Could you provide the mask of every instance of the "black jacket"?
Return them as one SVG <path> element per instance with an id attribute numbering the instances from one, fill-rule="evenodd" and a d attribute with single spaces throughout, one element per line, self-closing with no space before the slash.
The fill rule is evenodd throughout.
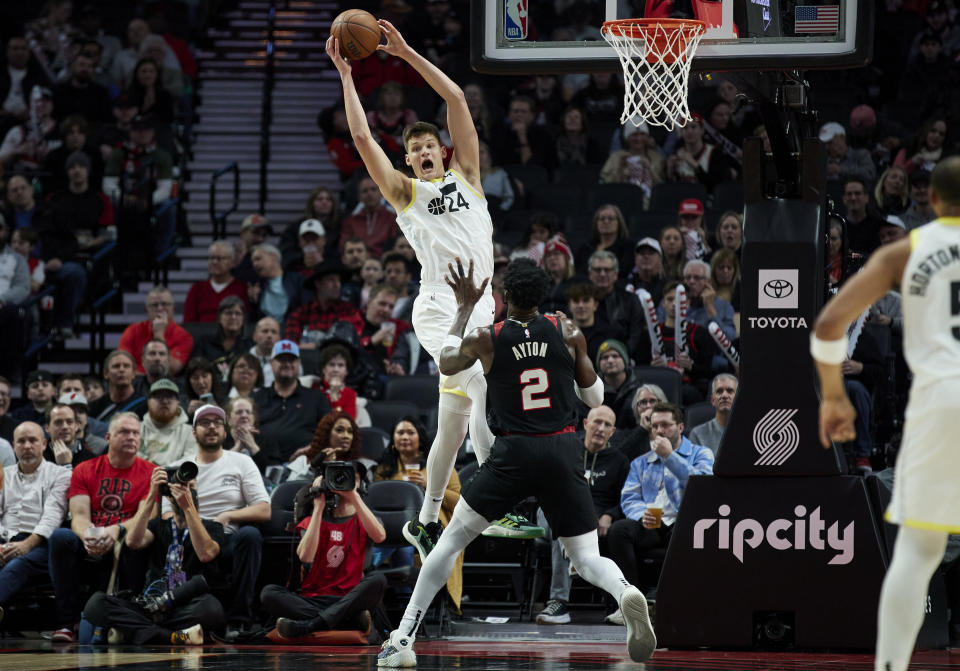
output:
<path id="1" fill-rule="evenodd" d="M 612 292 L 601 300 L 596 315 L 597 322 L 609 325 L 617 333 L 615 337 L 625 343 L 631 356 L 636 364 L 648 364 L 651 358 L 649 336 L 647 332 L 646 321 L 642 306 L 635 294 L 630 293 L 622 289 L 614 288 Z"/>
<path id="2" fill-rule="evenodd" d="M 584 465 L 584 474 L 589 473 L 588 481 L 597 517 L 607 513 L 615 520 L 624 517 L 620 508 L 621 491 L 629 471 L 629 462 L 623 452 L 610 446 L 598 452 L 592 453 L 583 446 L 580 459 Z"/>

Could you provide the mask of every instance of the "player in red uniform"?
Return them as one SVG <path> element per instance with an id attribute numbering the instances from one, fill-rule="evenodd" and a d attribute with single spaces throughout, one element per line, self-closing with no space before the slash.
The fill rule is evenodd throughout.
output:
<path id="1" fill-rule="evenodd" d="M 484 279 L 479 289 L 474 285 L 472 261 L 466 274 L 458 257 L 456 273 L 451 266 L 447 281 L 457 297 L 458 311 L 440 356 L 440 372 L 450 376 L 480 361 L 488 384 L 488 422 L 496 438 L 489 457 L 463 489 L 452 519 L 433 551 L 428 555 L 398 629 L 391 633 L 378 656 L 379 667 L 405 667 L 417 665 L 412 643 L 423 614 L 450 573 L 455 557 L 493 521 L 529 495 L 535 496 L 580 576 L 611 594 L 619 602 L 627 627 L 629 656 L 639 663 L 651 656 L 657 644 L 642 592 L 627 582 L 617 565 L 599 554 L 597 531 L 598 521 L 579 458 L 582 444 L 574 432 L 577 418 L 575 393 L 593 408 L 602 404 L 602 386 L 587 355 L 585 337 L 565 315 L 539 315 L 537 308 L 549 291 L 549 280 L 544 271 L 527 258 L 510 263 L 503 282 L 508 315 L 505 321 L 477 329 L 462 339 L 467 323 L 490 278 Z"/>

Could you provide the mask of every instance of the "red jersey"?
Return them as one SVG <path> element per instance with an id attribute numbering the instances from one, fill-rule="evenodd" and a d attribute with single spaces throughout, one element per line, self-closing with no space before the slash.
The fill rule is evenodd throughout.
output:
<path id="1" fill-rule="evenodd" d="M 359 583 L 363 576 L 363 569 L 368 535 L 357 515 L 354 515 L 339 524 L 323 520 L 321 526 L 316 553 L 309 572 L 302 583 L 301 595 L 305 597 L 324 596 L 344 596 Z M 302 520 L 298 526 L 298 530 L 306 530 L 312 518 L 308 516 Z"/>
<path id="2" fill-rule="evenodd" d="M 156 466 L 152 463 L 137 457 L 131 467 L 124 469 L 116 469 L 110 463 L 106 454 L 81 463 L 74 468 L 68 492 L 68 498 L 79 495 L 90 496 L 91 521 L 94 526 L 105 527 L 127 520 L 135 514 L 139 504 L 149 493 L 151 476 Z"/>
<path id="3" fill-rule="evenodd" d="M 118 348 L 128 352 L 135 358 L 137 374 L 145 374 L 141 359 L 144 346 L 153 338 L 153 327 L 149 319 L 129 325 L 123 332 Z M 187 331 L 177 324 L 171 321 L 167 326 L 164 332 L 164 340 L 170 351 L 170 356 L 185 365 L 193 349 L 193 338 Z"/>

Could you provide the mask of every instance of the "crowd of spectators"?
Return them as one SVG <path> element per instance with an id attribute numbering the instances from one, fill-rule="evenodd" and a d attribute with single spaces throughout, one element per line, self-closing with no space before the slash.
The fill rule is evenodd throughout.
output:
<path id="1" fill-rule="evenodd" d="M 5 358 L 0 373 L 22 377 L 28 398 L 20 409 L 10 410 L 10 382 L 0 377 L 0 454 L 6 481 L 0 496 L 0 615 L 24 584 L 50 573 L 56 605 L 55 640 L 75 641 L 81 619 L 118 630 L 127 640 L 199 643 L 203 632 L 249 628 L 264 611 L 292 635 L 342 625 L 362 628 L 385 585 L 363 577 L 352 555 L 342 575 L 312 568 L 298 595 L 276 584 L 256 592 L 262 566 L 261 524 L 270 519 L 269 491 L 283 478 L 316 480 L 324 461 L 359 459 L 360 430 L 373 426 L 389 435 L 389 448 L 367 480 L 406 480 L 420 487 L 430 436 L 418 416 L 379 426 L 369 410 L 395 378 L 438 374 L 410 326 L 420 269 L 412 249 L 352 145 L 341 105 L 322 111 L 318 121 L 342 183 L 314 188 L 296 220 L 276 223 L 255 212 L 244 217 L 238 237 L 209 245 L 208 278 L 190 287 L 179 323 L 171 290 L 159 285 L 146 296 L 147 319 L 129 326 L 97 377 L 55 376 L 44 370 L 22 371 Z M 767 136 L 761 119 L 723 76 L 691 92 L 694 119 L 673 133 L 618 123 L 623 91 L 615 74 L 482 78 L 467 72 L 463 2 L 394 2 L 382 6 L 416 49 L 459 78 L 480 136 L 483 181 L 496 227 L 496 275 L 491 279 L 501 317 L 504 307 L 498 278 L 511 258 L 532 257 L 551 275 L 551 293 L 541 310 L 566 312 L 583 332 L 605 388 L 605 406 L 583 414 L 584 458 L 606 548 L 630 580 L 650 590 L 657 578 L 638 574 L 641 556 L 666 545 L 688 477 L 711 472 L 737 389 L 737 371 L 707 333 L 713 322 L 734 342 L 738 341 L 743 203 L 730 198 L 742 174 L 741 140 Z M 56 288 L 51 328 L 66 338 L 95 270 L 92 255 L 115 240 L 130 267 L 141 266 L 173 242 L 174 146 L 169 125 L 186 102 L 195 68 L 181 40 L 134 18 L 123 42 L 99 29 L 98 17 L 55 0 L 43 17 L 6 41 L 6 69 L 0 72 L 0 156 L 6 175 L 0 234 L 0 311 L 49 285 Z M 828 188 L 837 200 L 828 228 L 826 278 L 836 290 L 873 251 L 933 219 L 928 190 L 930 169 L 956 150 L 958 122 L 947 82 L 957 80 L 959 32 L 950 7 L 934 0 L 917 9 L 893 1 L 878 9 L 878 36 L 893 32 L 903 61 L 891 61 L 892 48 L 865 69 L 843 73 L 851 103 L 816 129 L 826 147 Z M 416 118 L 436 121 L 446 142 L 444 111 L 405 62 L 381 52 L 353 65 L 359 89 L 369 102 L 369 124 L 400 168 L 404 163 L 399 131 Z M 877 462 L 872 415 L 885 389 L 904 390 L 909 380 L 904 366 L 891 382 L 876 338 L 866 329 L 844 370 L 861 422 L 851 452 L 862 474 Z M 107 583 L 116 556 L 117 583 L 134 590 L 170 577 L 165 548 L 180 545 L 180 575 L 232 586 L 226 598 L 199 594 L 161 618 L 148 618 L 116 600 Z M 383 529 L 357 496 L 339 500 L 337 509 L 299 520 L 298 558 L 306 564 L 338 542 L 318 539 L 319 528 L 337 517 L 342 535 L 364 544 L 382 541 Z M 568 622 L 569 573 L 555 543 L 553 584 L 542 622 Z M 902 319 L 898 295 L 887 295 L 870 312 L 869 323 L 898 341 Z M 583 36 L 593 26 L 587 4 L 574 2 L 547 31 Z M 674 341 L 675 306 L 680 285 L 689 301 L 684 348 Z M 191 485 L 168 483 L 165 469 L 188 459 L 200 467 Z M 662 327 L 658 352 L 650 338 L 646 293 Z M 455 573 L 447 587 L 451 605 L 458 610 L 463 580 Z M 394 566 L 410 563 L 412 553 L 396 551 L 375 557 Z M 693 426 L 684 411 L 709 406 L 715 415 Z M 93 593 L 85 608 L 74 585 L 78 570 Z M 675 370 L 678 392 L 666 394 L 659 369 Z M 444 498 L 444 511 L 460 497 L 454 476 Z M 430 20 L 413 23 L 411 5 L 421 4 Z M 153 518 L 158 498 L 169 519 Z"/>

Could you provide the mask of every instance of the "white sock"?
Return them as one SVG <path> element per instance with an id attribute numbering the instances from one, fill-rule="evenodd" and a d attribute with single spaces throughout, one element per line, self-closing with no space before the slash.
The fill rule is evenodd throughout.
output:
<path id="1" fill-rule="evenodd" d="M 580 576 L 592 584 L 606 591 L 615 598 L 618 604 L 623 591 L 630 586 L 619 567 L 610 559 L 600 555 L 597 531 L 593 531 L 573 537 L 560 537 L 559 540 L 566 551 L 568 557 Z"/>
<path id="2" fill-rule="evenodd" d="M 456 461 L 457 453 L 466 435 L 471 405 L 470 399 L 460 394 L 441 391 L 440 395 L 438 417 L 438 430 L 427 457 L 426 474 L 427 485 L 423 504 L 419 516 L 419 521 L 423 524 L 437 522 L 444 493 Z"/>
<path id="3" fill-rule="evenodd" d="M 930 580 L 941 562 L 946 548 L 947 532 L 924 530 L 901 525 L 895 544 L 892 559 L 884 580 L 880 598 L 878 621 L 878 632 L 875 665 L 876 671 L 903 671 L 907 669 L 924 616 L 924 604 Z"/>
<path id="4" fill-rule="evenodd" d="M 478 463 L 482 465 L 489 455 L 494 441 L 494 436 L 490 430 L 487 421 L 486 403 L 487 387 L 481 364 L 477 361 L 471 369 L 461 374 L 470 376 L 462 383 L 464 389 L 472 403 L 469 425 L 471 440 Z"/>
<path id="5" fill-rule="evenodd" d="M 421 620 L 437 592 L 449 579 L 457 556 L 488 526 L 489 522 L 476 512 L 461 498 L 456 506 L 451 520 L 441 536 L 439 542 L 427 557 L 422 566 L 414 589 L 398 628 L 401 634 L 414 637 Z"/>

